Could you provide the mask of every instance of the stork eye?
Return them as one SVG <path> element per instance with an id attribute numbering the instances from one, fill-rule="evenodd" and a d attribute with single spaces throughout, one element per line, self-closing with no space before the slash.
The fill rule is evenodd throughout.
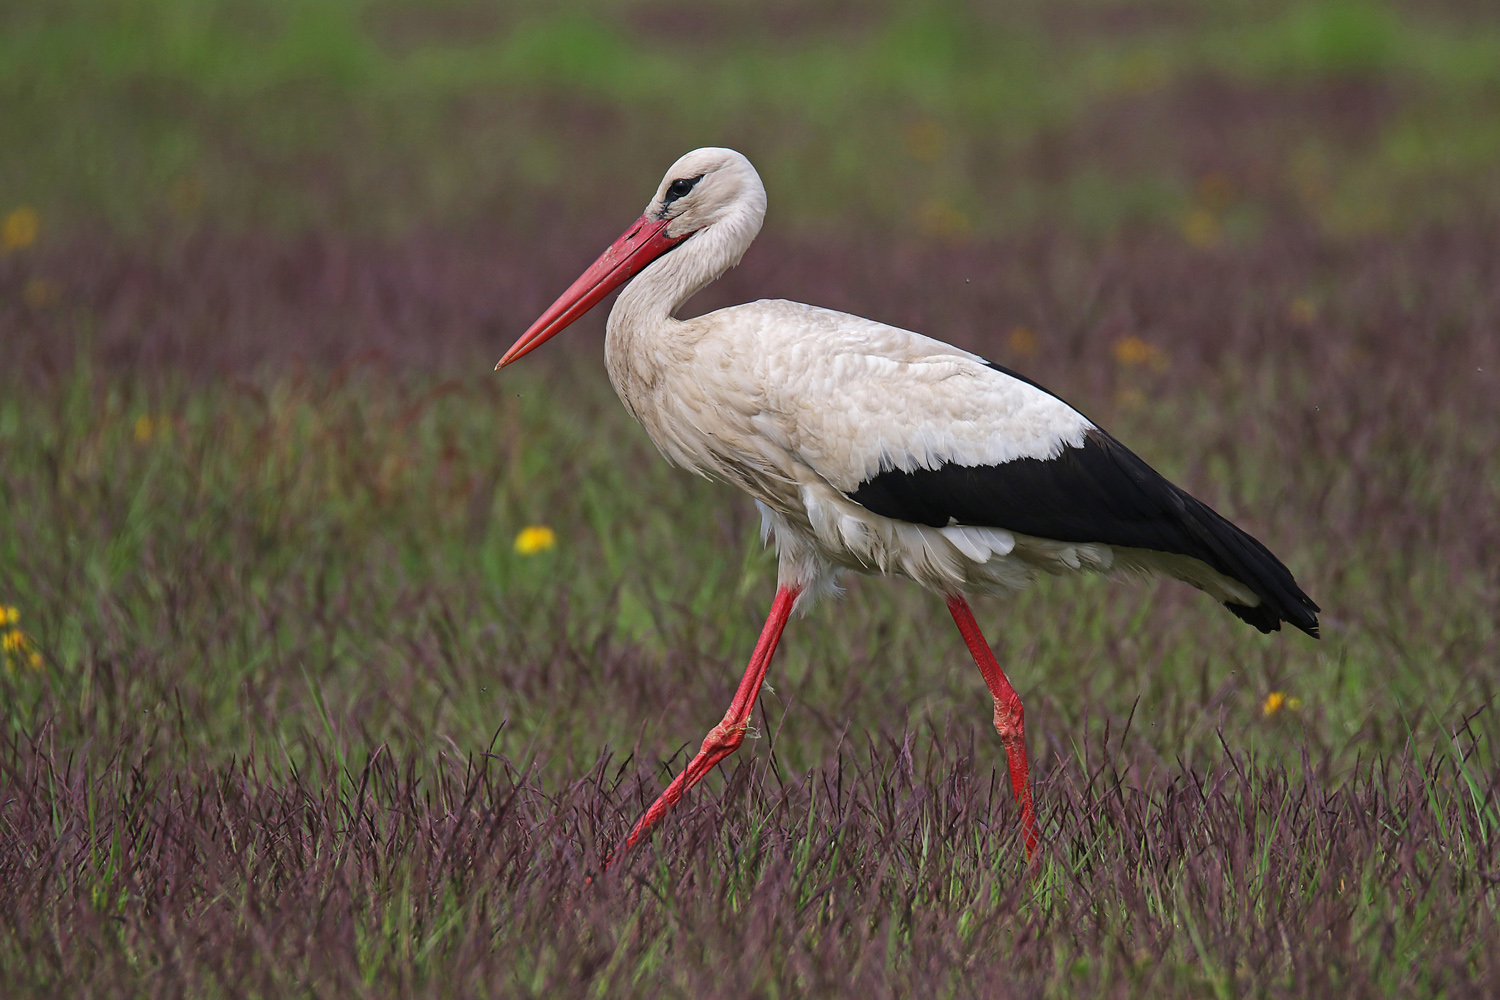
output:
<path id="1" fill-rule="evenodd" d="M 669 204 L 673 201 L 688 194 L 703 176 L 702 174 L 692 178 L 684 178 L 676 179 L 668 186 L 665 199 L 665 204 Z"/>

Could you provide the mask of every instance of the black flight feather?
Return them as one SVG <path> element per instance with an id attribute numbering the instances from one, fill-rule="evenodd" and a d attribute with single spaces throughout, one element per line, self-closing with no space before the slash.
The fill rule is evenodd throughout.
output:
<path id="1" fill-rule="evenodd" d="M 997 528 L 1058 541 L 1138 548 L 1194 558 L 1243 584 L 1262 599 L 1256 608 L 1225 602 L 1230 612 L 1263 632 L 1277 631 L 1283 620 L 1316 637 L 1318 633 L 1317 605 L 1299 588 L 1289 570 L 1262 543 L 1171 482 L 1103 430 L 1090 429 L 1082 447 L 1066 447 L 1058 457 L 1044 460 L 1024 458 L 989 466 L 965 466 L 947 463 L 936 469 L 882 471 L 848 494 L 855 502 L 882 516 L 937 527 L 956 524 Z M 991 367 L 1042 389 L 1026 378 L 992 363 Z"/>

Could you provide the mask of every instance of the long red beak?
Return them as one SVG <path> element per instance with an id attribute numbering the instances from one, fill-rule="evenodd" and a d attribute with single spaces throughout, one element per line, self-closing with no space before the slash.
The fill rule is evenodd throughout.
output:
<path id="1" fill-rule="evenodd" d="M 508 350 L 496 366 L 497 370 L 519 359 L 574 322 L 607 295 L 688 236 L 670 237 L 665 233 L 670 220 L 658 220 L 644 214 L 621 236 L 577 279 Z"/>

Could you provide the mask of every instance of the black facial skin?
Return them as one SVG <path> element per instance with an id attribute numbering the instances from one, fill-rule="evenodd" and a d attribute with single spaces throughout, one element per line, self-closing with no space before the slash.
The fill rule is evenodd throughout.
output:
<path id="1" fill-rule="evenodd" d="M 701 174 L 691 178 L 682 178 L 676 179 L 669 184 L 663 200 L 663 209 L 670 207 L 674 201 L 688 194 L 704 175 Z"/>

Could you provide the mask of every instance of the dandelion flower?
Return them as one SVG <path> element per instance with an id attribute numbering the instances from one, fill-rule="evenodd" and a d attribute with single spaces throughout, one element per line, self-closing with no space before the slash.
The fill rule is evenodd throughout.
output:
<path id="1" fill-rule="evenodd" d="M 34 669 L 40 669 L 42 662 L 40 654 L 32 648 L 31 640 L 18 626 L 20 614 L 16 606 L 0 605 L 0 626 L 5 629 L 0 635 L 0 661 L 8 672 L 24 661 Z"/>
<path id="2" fill-rule="evenodd" d="M 21 206 L 8 213 L 0 223 L 0 249 L 7 251 L 23 249 L 33 244 L 38 236 L 40 224 L 39 215 L 35 209 L 29 206 Z"/>
<path id="3" fill-rule="evenodd" d="M 550 527 L 535 525 L 524 528 L 516 537 L 514 547 L 517 553 L 526 556 L 530 556 L 554 548 L 556 544 L 556 534 Z"/>
<path id="4" fill-rule="evenodd" d="M 955 240 L 967 236 L 973 228 L 971 221 L 962 211 L 946 200 L 933 198 L 925 201 L 917 209 L 917 226 L 924 235 L 947 240 Z"/>
<path id="5" fill-rule="evenodd" d="M 1299 698 L 1291 697 L 1280 691 L 1272 691 L 1267 696 L 1262 705 L 1262 715 L 1268 718 L 1274 716 L 1284 709 L 1289 710 L 1294 710 L 1300 707 L 1301 702 Z"/>
<path id="6" fill-rule="evenodd" d="M 1309 296 L 1300 296 L 1293 299 L 1287 306 L 1286 311 L 1288 317 L 1293 323 L 1304 326 L 1310 325 L 1317 319 L 1318 313 L 1316 304 Z"/>
<path id="7" fill-rule="evenodd" d="M 1117 340 L 1112 347 L 1112 354 L 1118 363 L 1127 367 L 1148 366 L 1157 371 L 1162 371 L 1167 367 L 1168 359 L 1164 351 L 1136 336 L 1131 335 Z"/>
<path id="8" fill-rule="evenodd" d="M 1190 211 L 1183 221 L 1181 227 L 1182 236 L 1193 247 L 1201 249 L 1211 247 L 1218 243 L 1222 232 L 1222 227 L 1218 216 L 1206 208 L 1196 207 Z"/>

